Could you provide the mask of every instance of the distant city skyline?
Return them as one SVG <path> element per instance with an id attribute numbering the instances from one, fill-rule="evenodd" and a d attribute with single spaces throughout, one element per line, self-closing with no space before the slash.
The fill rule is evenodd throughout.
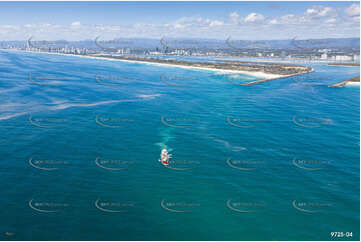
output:
<path id="1" fill-rule="evenodd" d="M 104 39 L 123 38 L 160 38 L 164 36 L 179 38 L 201 38 L 224 39 L 230 36 L 235 39 L 254 40 L 268 40 L 289 39 L 296 37 L 300 39 L 315 38 L 344 38 L 360 36 L 360 7 L 359 2 L 10 2 L 0 2 L 0 40 L 26 40 L 32 36 L 38 40 L 57 40 L 62 39 L 71 41 L 93 39 L 100 34 Z"/>

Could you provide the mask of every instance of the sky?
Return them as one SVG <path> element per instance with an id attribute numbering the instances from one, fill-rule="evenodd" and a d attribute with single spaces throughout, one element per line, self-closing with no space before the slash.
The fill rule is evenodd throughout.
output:
<path id="1" fill-rule="evenodd" d="M 102 35 L 102 39 L 124 38 L 129 37 L 158 39 L 162 37 L 225 39 L 231 35 L 232 39 L 253 40 L 291 39 L 328 38 L 359 37 L 360 33 L 360 2 L 306 2 L 0 2 L 0 40 L 25 40 L 31 37 L 36 40 L 57 40 L 62 39 L 70 41 L 92 39 Z"/>

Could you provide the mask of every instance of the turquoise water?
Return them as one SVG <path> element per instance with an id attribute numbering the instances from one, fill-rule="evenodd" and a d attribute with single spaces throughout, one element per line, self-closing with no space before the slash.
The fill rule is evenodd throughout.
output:
<path id="1" fill-rule="evenodd" d="M 360 74 L 358 68 L 313 64 L 314 72 L 297 79 L 288 78 L 246 87 L 235 84 L 257 78 L 241 75 L 226 76 L 222 73 L 66 56 L 2 51 L 0 57 L 0 141 L 1 160 L 0 169 L 2 195 L 0 199 L 1 211 L 0 240 L 331 240 L 331 232 L 345 232 L 341 240 L 359 240 L 360 138 L 359 87 L 329 88 L 323 84 L 335 83 Z M 158 162 L 160 151 L 166 147 L 174 157 L 168 168 Z"/>

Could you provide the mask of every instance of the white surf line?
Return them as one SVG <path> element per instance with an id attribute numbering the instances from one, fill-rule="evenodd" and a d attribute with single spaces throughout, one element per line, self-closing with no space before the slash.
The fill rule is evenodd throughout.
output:
<path id="1" fill-rule="evenodd" d="M 203 70 L 210 71 L 227 74 L 242 74 L 251 76 L 259 78 L 272 79 L 274 79 L 282 77 L 286 77 L 288 75 L 270 74 L 262 72 L 255 72 L 236 70 L 224 70 L 213 68 L 190 66 L 171 64 L 159 63 L 144 61 L 130 60 L 118 59 L 111 57 L 101 57 L 97 56 L 81 55 L 68 54 L 58 53 L 46 52 L 26 51 L 18 50 L 16 51 L 22 52 L 35 53 L 46 54 L 55 55 L 68 56 L 84 58 L 103 60 L 112 61 L 116 61 L 132 63 L 137 63 L 149 65 L 152 65 L 168 67 L 176 67 L 184 69 L 188 69 Z"/>
<path id="2" fill-rule="evenodd" d="M 28 114 L 27 112 L 21 112 L 23 113 L 18 113 L 2 116 L 0 116 L 0 120 L 6 120 L 16 117 L 22 116 Z"/>
<path id="3" fill-rule="evenodd" d="M 346 86 L 360 86 L 360 82 L 354 82 L 350 81 L 346 83 Z"/>
<path id="4" fill-rule="evenodd" d="M 155 97 L 146 97 L 148 98 L 133 99 L 115 100 L 103 101 L 91 103 L 72 103 L 56 105 L 56 106 L 49 108 L 49 110 L 60 110 L 75 107 L 90 107 L 109 104 L 115 103 L 132 102 L 136 102 L 145 100 L 149 99 L 153 99 Z"/>

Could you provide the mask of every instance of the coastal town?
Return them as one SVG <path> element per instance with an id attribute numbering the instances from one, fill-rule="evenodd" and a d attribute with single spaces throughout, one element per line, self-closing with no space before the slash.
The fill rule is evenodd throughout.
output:
<path id="1" fill-rule="evenodd" d="M 310 63 L 325 63 L 336 66 L 360 66 L 359 48 L 341 47 L 331 47 L 339 45 L 338 39 L 333 41 L 317 40 L 297 40 L 293 39 L 285 41 L 277 46 L 271 41 L 232 41 L 228 39 L 223 41 L 179 40 L 147 40 L 143 44 L 137 40 L 123 40 L 119 39 L 104 41 L 100 41 L 98 36 L 94 41 L 70 42 L 61 40 L 57 41 L 35 41 L 32 37 L 25 41 L 16 41 L 10 42 L 0 41 L 0 49 L 68 55 L 82 56 L 86 57 L 164 65 L 168 65 L 189 68 L 224 71 L 229 73 L 234 72 L 248 74 L 262 78 L 261 80 L 241 83 L 241 85 L 251 85 L 282 78 L 309 73 L 315 70 L 306 64 Z M 360 83 L 355 79 L 345 80 L 329 87 L 342 87 L 349 83 Z M 200 58 L 210 58 L 206 61 L 196 61 Z"/>
<path id="2" fill-rule="evenodd" d="M 159 56 L 227 57 L 246 57 L 274 59 L 291 62 L 335 62 L 360 63 L 360 57 L 359 47 L 347 47 L 347 42 L 342 46 L 338 43 L 340 39 L 335 40 L 335 44 L 330 40 L 297 40 L 293 39 L 280 41 L 282 44 L 276 44 L 271 41 L 229 40 L 172 40 L 156 39 L 142 40 L 134 39 L 128 40 L 118 39 L 102 41 L 100 40 L 70 41 L 60 40 L 55 41 L 45 40 L 34 40 L 32 37 L 26 40 L 16 41 L 0 41 L 0 49 L 10 49 L 40 52 L 46 52 L 79 55 L 85 55 L 104 54 L 111 53 L 116 55 Z M 349 43 L 354 43 L 355 39 L 351 39 Z"/>

